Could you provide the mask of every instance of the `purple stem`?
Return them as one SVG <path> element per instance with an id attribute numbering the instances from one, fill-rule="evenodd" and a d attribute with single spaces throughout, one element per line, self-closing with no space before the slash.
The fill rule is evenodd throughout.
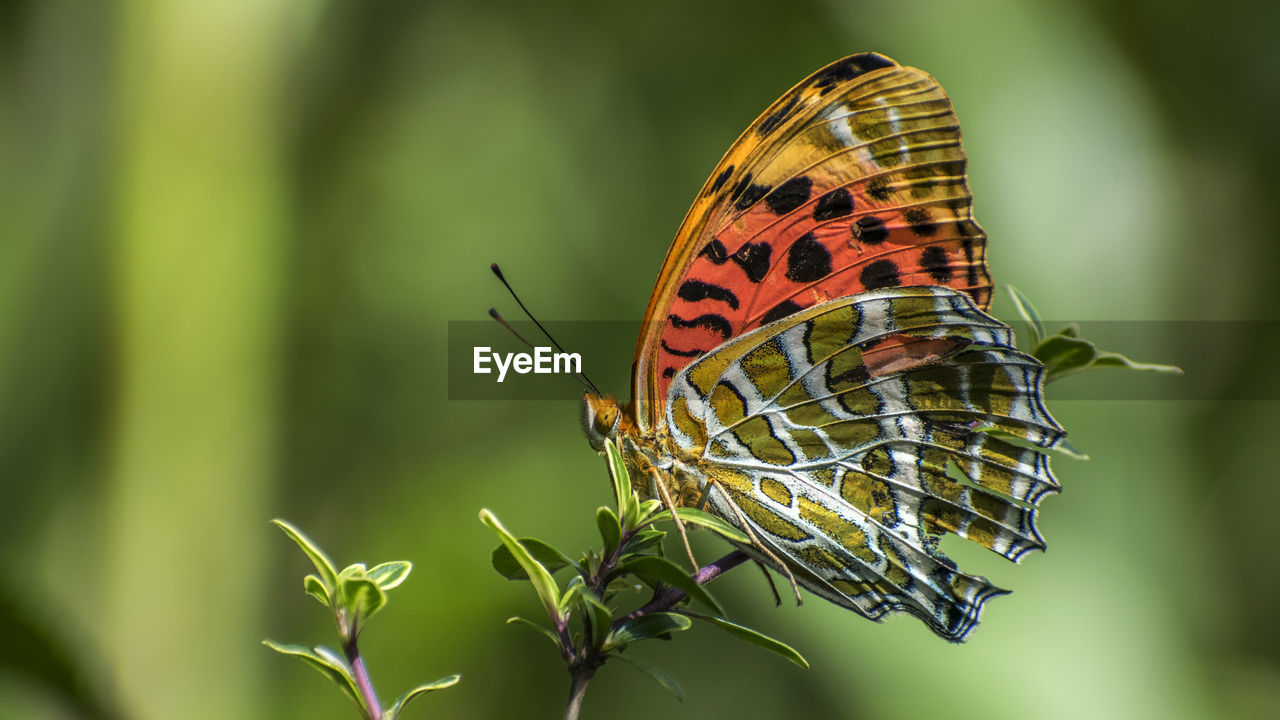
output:
<path id="1" fill-rule="evenodd" d="M 598 668 L 604 661 L 604 657 L 595 657 L 588 648 L 582 657 L 576 657 L 567 632 L 567 625 L 558 624 L 557 629 L 561 637 L 561 651 L 569 665 L 572 680 L 569 700 L 563 718 L 567 720 L 577 720 L 588 683 Z M 702 585 L 748 560 L 748 556 L 740 550 L 735 550 L 700 569 L 694 576 L 695 582 Z M 622 622 L 650 613 L 669 610 L 687 594 L 676 588 L 668 586 L 648 603 L 616 623 L 615 627 Z M 592 588 L 597 594 L 601 594 L 609 576 L 617 562 L 621 549 L 625 544 L 628 536 L 624 535 L 612 556 L 604 560 L 597 572 Z"/>
<path id="2" fill-rule="evenodd" d="M 368 672 L 353 639 L 347 649 L 347 654 L 359 692 L 371 715 L 371 720 L 381 720 L 382 710 Z"/>
<path id="3" fill-rule="evenodd" d="M 694 575 L 694 580 L 700 585 L 704 585 L 716 577 L 748 560 L 748 556 L 740 550 L 735 550 L 702 568 Z M 648 603 L 639 609 L 629 614 L 624 620 L 630 620 L 650 613 L 670 610 L 677 603 L 686 596 L 685 592 L 677 588 L 668 586 Z"/>
<path id="4" fill-rule="evenodd" d="M 359 632 L 354 623 L 349 623 L 345 613 L 335 610 L 335 620 L 338 627 L 339 634 L 343 639 L 343 651 L 351 668 L 353 677 L 356 683 L 361 702 L 365 705 L 369 720 L 382 720 L 382 709 L 373 686 L 370 676 L 358 649 L 357 640 Z"/>

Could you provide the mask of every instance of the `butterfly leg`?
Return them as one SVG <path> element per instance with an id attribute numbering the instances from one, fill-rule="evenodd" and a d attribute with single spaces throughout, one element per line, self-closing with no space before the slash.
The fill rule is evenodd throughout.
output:
<path id="1" fill-rule="evenodd" d="M 735 503 L 729 500 L 728 504 L 736 516 L 742 528 L 751 540 L 753 547 L 758 549 L 778 566 L 787 575 L 798 605 L 803 603 L 797 582 L 788 565 L 784 562 L 762 542 L 752 529 L 750 524 L 742 514 Z M 727 498 L 731 498 L 728 492 L 714 479 L 709 478 L 708 482 L 713 484 Z"/>
<path id="2" fill-rule="evenodd" d="M 686 527 L 676 511 L 676 505 L 665 482 L 656 468 L 651 468 L 654 484 L 663 502 L 671 514 L 692 565 L 694 573 L 698 572 L 700 568 L 694 556 L 688 539 Z"/>
<path id="3" fill-rule="evenodd" d="M 776 606 L 781 606 L 782 602 L 780 595 L 770 574 L 767 567 L 761 561 L 753 559 L 754 564 L 760 569 L 774 597 Z"/>

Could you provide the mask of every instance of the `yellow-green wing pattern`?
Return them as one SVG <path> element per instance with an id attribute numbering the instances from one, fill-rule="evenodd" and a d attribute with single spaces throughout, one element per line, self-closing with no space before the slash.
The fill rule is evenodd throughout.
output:
<path id="1" fill-rule="evenodd" d="M 666 421 L 676 447 L 697 460 L 691 469 L 711 486 L 709 506 L 724 519 L 741 527 L 740 515 L 809 590 L 874 620 L 896 610 L 918 615 L 938 634 L 959 642 L 977 625 L 984 601 L 1004 592 L 979 576 L 963 573 L 937 547 L 945 531 L 972 540 L 1015 562 L 1028 551 L 1045 547 L 1035 526 L 1036 504 L 1059 487 L 1040 448 L 1054 447 L 1065 434 L 1042 405 L 1042 364 L 1014 348 L 1011 329 L 979 310 L 968 295 L 945 287 L 907 287 L 881 290 L 825 302 L 726 342 L 684 369 L 669 387 Z M 1001 434 L 1024 440 L 1028 448 L 1001 438 Z"/>

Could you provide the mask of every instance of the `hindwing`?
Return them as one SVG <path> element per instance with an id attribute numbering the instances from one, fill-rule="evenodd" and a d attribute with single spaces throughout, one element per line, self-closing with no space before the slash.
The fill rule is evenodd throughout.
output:
<path id="1" fill-rule="evenodd" d="M 1042 403 L 1043 365 L 1014 348 L 1011 329 L 979 310 L 969 295 L 942 287 L 891 288 L 821 303 L 726 342 L 690 364 L 674 378 L 668 395 L 666 423 L 678 448 L 698 457 L 697 468 L 714 487 L 708 496 L 714 512 L 740 526 L 740 514 L 806 588 L 874 620 L 893 610 L 919 615 L 940 635 L 960 641 L 975 627 L 986 599 L 1003 592 L 981 577 L 961 572 L 937 547 L 941 535 L 950 531 L 1016 562 L 1028 551 L 1045 547 L 1035 526 L 1036 504 L 1059 487 L 1040 448 L 1054 447 L 1064 434 Z"/>

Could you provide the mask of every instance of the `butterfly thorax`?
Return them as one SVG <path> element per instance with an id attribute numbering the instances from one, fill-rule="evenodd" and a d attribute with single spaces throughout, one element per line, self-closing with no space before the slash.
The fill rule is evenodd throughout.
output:
<path id="1" fill-rule="evenodd" d="M 699 457 L 674 443 L 670 432 L 661 427 L 643 432 L 635 420 L 635 404 L 621 405 L 612 397 L 587 393 L 583 396 L 581 421 L 589 442 L 597 452 L 603 452 L 605 440 L 611 440 L 617 445 L 637 493 L 644 498 L 654 497 L 655 493 L 652 483 L 656 480 L 664 483 L 677 505 L 688 506 L 695 504 L 703 491 L 704 475 L 697 468 Z"/>

